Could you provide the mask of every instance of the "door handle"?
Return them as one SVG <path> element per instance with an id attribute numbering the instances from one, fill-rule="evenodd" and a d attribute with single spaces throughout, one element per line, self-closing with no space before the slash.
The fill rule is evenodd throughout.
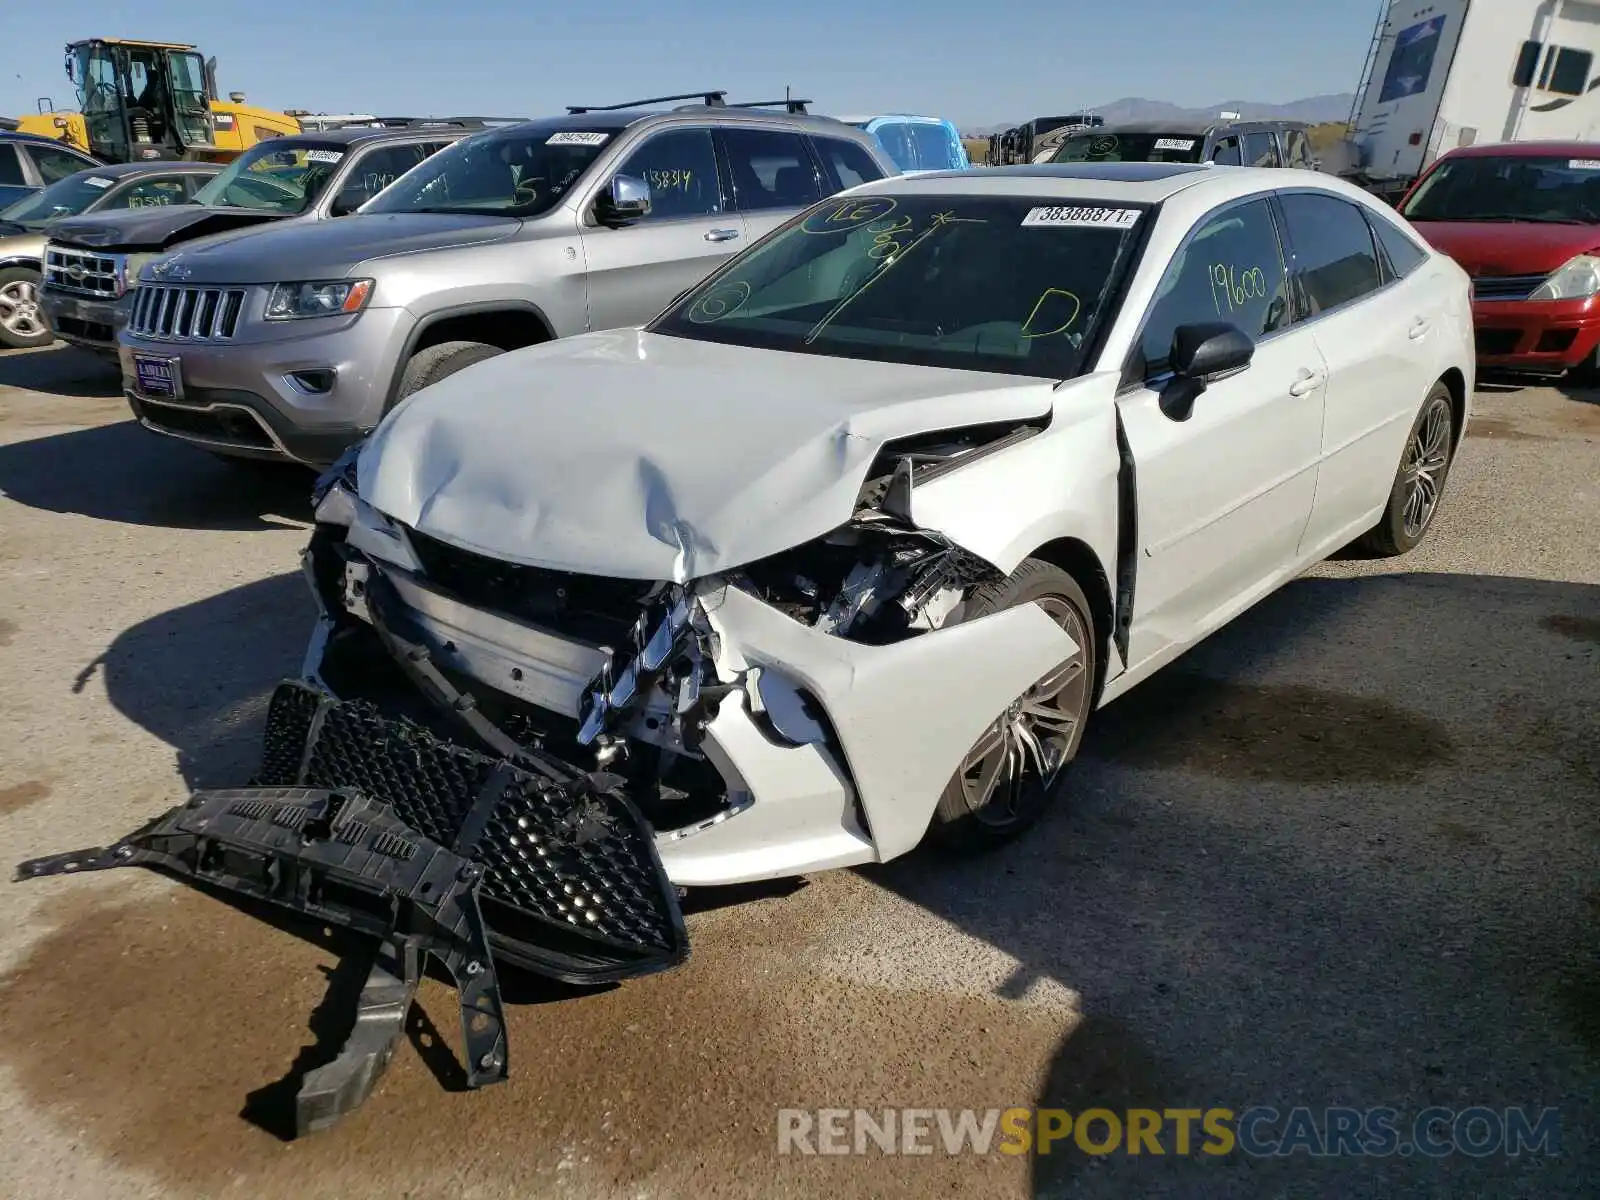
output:
<path id="1" fill-rule="evenodd" d="M 732 240 L 739 236 L 739 231 L 735 229 L 711 229 L 704 234 L 704 239 L 709 242 L 722 242 Z"/>
<path id="2" fill-rule="evenodd" d="M 1408 337 L 1412 340 L 1417 340 L 1426 335 L 1431 327 L 1430 322 L 1425 318 L 1418 318 L 1408 331 Z"/>
<path id="3" fill-rule="evenodd" d="M 1326 371 L 1313 371 L 1302 368 L 1296 379 L 1289 387 L 1289 395 L 1296 397 L 1302 397 L 1316 390 L 1324 381 L 1326 377 Z"/>

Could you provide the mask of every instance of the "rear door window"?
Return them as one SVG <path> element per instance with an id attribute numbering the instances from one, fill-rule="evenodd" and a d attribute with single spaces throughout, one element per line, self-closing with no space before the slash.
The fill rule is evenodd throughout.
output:
<path id="1" fill-rule="evenodd" d="M 1244 159 L 1247 164 L 1255 167 L 1274 168 L 1281 166 L 1274 138 L 1270 131 L 1265 131 L 1249 132 L 1244 135 Z"/>
<path id="2" fill-rule="evenodd" d="M 1307 137 L 1303 131 L 1298 129 L 1289 129 L 1282 132 L 1285 150 L 1286 164 L 1290 168 L 1313 169 L 1314 165 Z"/>
<path id="3" fill-rule="evenodd" d="M 855 141 L 813 135 L 812 142 L 828 176 L 825 182 L 834 192 L 885 177 L 884 172 L 866 149 Z"/>
<path id="4" fill-rule="evenodd" d="M 28 150 L 46 186 L 94 165 L 92 162 L 65 151 L 46 146 L 29 146 Z"/>
<path id="5" fill-rule="evenodd" d="M 1358 206 L 1333 195 L 1310 193 L 1288 193 L 1281 196 L 1289 241 L 1293 249 L 1295 275 L 1308 306 L 1308 315 L 1313 317 L 1366 296 L 1381 286 L 1381 274 L 1372 231 Z"/>
<path id="6" fill-rule="evenodd" d="M 801 136 L 797 133 L 725 127 L 722 134 L 727 152 L 737 204 L 744 211 L 805 207 L 823 197 L 814 166 Z"/>

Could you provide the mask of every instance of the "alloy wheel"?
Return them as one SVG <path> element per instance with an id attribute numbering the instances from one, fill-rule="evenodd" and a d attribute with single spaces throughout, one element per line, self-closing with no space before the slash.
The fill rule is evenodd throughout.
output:
<path id="1" fill-rule="evenodd" d="M 1431 521 L 1437 507 L 1449 458 L 1452 421 L 1450 405 L 1444 397 L 1434 397 L 1412 437 L 1403 471 L 1406 495 L 1402 517 L 1405 536 L 1414 539 L 1420 537 Z"/>
<path id="2" fill-rule="evenodd" d="M 1023 811 L 1025 798 L 1031 789 L 1048 789 L 1072 754 L 1092 696 L 1089 647 L 1093 644 L 1084 619 L 1073 605 L 1056 596 L 1044 596 L 1034 601 L 1070 636 L 1079 649 L 1015 701 L 984 732 L 957 772 L 964 801 L 976 820 L 999 829 L 1016 823 Z"/>
<path id="3" fill-rule="evenodd" d="M 36 286 L 29 280 L 13 280 L 0 287 L 0 327 L 19 338 L 34 338 L 46 332 L 46 328 L 38 306 L 38 296 Z"/>

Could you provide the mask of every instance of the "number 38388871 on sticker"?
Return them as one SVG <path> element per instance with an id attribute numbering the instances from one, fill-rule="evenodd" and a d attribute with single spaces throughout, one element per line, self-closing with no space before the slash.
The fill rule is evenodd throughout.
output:
<path id="1" fill-rule="evenodd" d="M 1032 208 L 1020 223 L 1024 226 L 1045 226 L 1107 228 L 1124 230 L 1134 227 L 1141 214 L 1139 209 L 1098 206 L 1050 206 Z"/>

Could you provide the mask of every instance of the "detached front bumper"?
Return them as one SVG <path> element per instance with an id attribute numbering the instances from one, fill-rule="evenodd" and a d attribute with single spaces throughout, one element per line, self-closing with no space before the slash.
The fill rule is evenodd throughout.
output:
<path id="1" fill-rule="evenodd" d="M 1555 301 L 1477 300 L 1473 306 L 1477 360 L 1481 367 L 1504 370 L 1560 373 L 1593 359 L 1600 344 L 1600 303 L 1592 299 Z"/>

